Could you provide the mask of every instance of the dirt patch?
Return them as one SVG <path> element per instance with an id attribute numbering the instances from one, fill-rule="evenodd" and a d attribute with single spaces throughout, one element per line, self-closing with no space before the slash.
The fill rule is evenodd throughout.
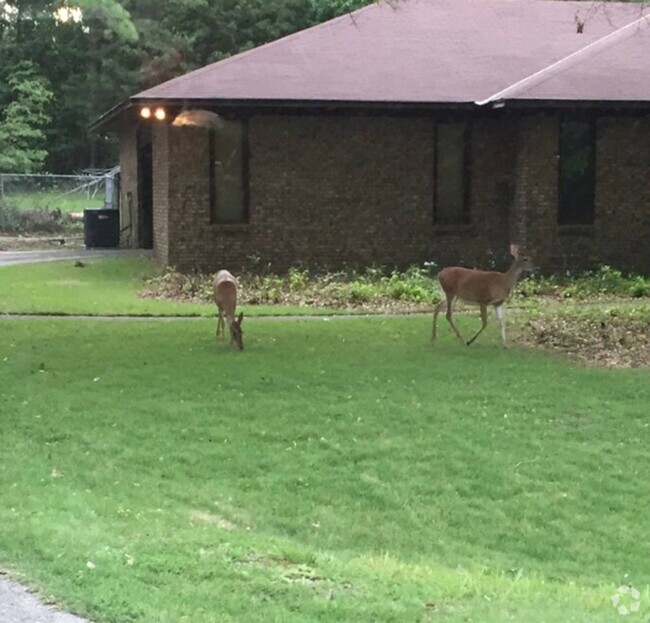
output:
<path id="1" fill-rule="evenodd" d="M 650 305 L 639 305 L 631 308 L 617 307 L 606 309 L 588 309 L 567 313 L 536 314 L 522 323 L 518 342 L 567 354 L 571 358 L 590 364 L 611 367 L 650 367 Z"/>
<path id="2" fill-rule="evenodd" d="M 194 510 L 190 512 L 190 517 L 191 521 L 206 525 L 214 525 L 225 530 L 235 530 L 237 526 L 225 518 L 206 511 Z"/>

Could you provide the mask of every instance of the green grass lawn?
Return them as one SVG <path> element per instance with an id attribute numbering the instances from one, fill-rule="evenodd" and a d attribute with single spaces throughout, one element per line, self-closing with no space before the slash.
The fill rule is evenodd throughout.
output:
<path id="1" fill-rule="evenodd" d="M 8 194 L 6 198 L 7 205 L 22 210 L 53 210 L 58 209 L 65 213 L 76 212 L 82 212 L 87 208 L 103 208 L 104 200 L 103 190 L 98 191 L 94 196 L 88 197 L 84 191 L 67 194 L 64 191 L 49 191 L 25 192 L 12 194 Z"/>
<path id="2" fill-rule="evenodd" d="M 646 545 L 650 522 L 647 513 L 650 376 L 647 370 L 606 370 L 581 367 L 528 349 L 501 349 L 497 330 L 466 349 L 445 329 L 435 347 L 429 343 L 429 317 L 294 321 L 251 319 L 246 328 L 246 350 L 240 353 L 214 340 L 212 320 L 119 322 L 42 319 L 0 321 L 0 565 L 73 610 L 102 623 L 316 622 L 595 623 L 621 621 L 609 598 L 618 586 L 629 582 L 641 591 L 641 610 L 628 620 L 646 621 L 650 615 L 650 559 Z M 466 332 L 472 319 L 460 317 L 457 321 Z"/>
<path id="3" fill-rule="evenodd" d="M 143 278 L 155 275 L 158 269 L 151 259 L 130 257 L 90 260 L 84 260 L 85 267 L 75 267 L 75 260 L 0 267 L 0 313 L 11 314 L 69 314 L 114 315 L 216 316 L 215 305 L 143 298 L 137 295 L 143 287 Z M 268 306 L 242 306 L 242 310 L 248 315 L 311 314 L 334 313 L 329 309 Z"/>

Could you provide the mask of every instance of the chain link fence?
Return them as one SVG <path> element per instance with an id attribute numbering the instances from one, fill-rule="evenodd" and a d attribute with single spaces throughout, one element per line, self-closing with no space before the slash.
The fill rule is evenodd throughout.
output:
<path id="1" fill-rule="evenodd" d="M 0 174 L 0 233 L 7 235 L 71 234 L 83 232 L 83 211 L 88 208 L 112 208 L 117 209 L 119 177 L 119 167 L 108 170 L 89 170 L 76 175 L 25 174 Z"/>

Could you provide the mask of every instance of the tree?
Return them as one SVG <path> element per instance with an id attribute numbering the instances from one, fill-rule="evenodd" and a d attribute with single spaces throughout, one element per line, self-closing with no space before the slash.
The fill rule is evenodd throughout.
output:
<path id="1" fill-rule="evenodd" d="M 353 11 L 368 5 L 378 2 L 378 0 L 309 0 L 316 22 L 321 22 Z"/>
<path id="2" fill-rule="evenodd" d="M 268 42 L 365 5 L 375 0 L 177 0 L 167 3 L 153 0 L 0 0 L 0 112 L 17 99 L 9 80 L 19 63 L 27 60 L 45 80 L 51 93 L 44 110 L 50 121 L 34 129 L 45 134 L 45 146 L 38 147 L 48 152 L 44 165 L 50 172 L 67 172 L 84 167 L 114 164 L 116 154 L 86 134 L 89 124 L 105 111 L 139 90 L 147 88 L 196 68 Z M 93 140 L 103 151 L 93 150 Z"/>
<path id="3" fill-rule="evenodd" d="M 13 68 L 23 61 L 30 61 L 48 81 L 52 95 L 46 109 L 51 121 L 43 129 L 46 135 L 48 157 L 44 165 L 52 172 L 67 172 L 89 165 L 91 146 L 86 129 L 96 116 L 135 89 L 139 54 L 134 51 L 138 35 L 128 13 L 117 0 L 83 0 L 63 6 L 58 0 L 0 0 L 0 110 L 9 105 L 15 98 L 7 84 Z"/>
<path id="4" fill-rule="evenodd" d="M 268 42 L 315 24 L 314 13 L 309 0 L 183 0 L 163 5 L 157 0 L 125 0 L 125 5 L 141 35 L 140 42 L 142 61 L 139 81 L 141 88 L 147 88 L 185 72 Z"/>
<path id="5" fill-rule="evenodd" d="M 34 64 L 24 60 L 14 70 L 8 79 L 8 85 L 14 99 L 6 108 L 3 118 L 0 122 L 0 172 L 30 173 L 40 169 L 47 156 L 47 152 L 44 148 L 45 136 L 43 129 L 51 119 L 46 111 L 47 107 L 53 96 L 44 78 L 38 74 Z"/>

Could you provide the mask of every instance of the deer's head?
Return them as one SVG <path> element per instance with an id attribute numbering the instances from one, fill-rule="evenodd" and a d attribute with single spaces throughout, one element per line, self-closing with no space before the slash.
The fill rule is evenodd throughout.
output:
<path id="1" fill-rule="evenodd" d="M 244 315 L 241 311 L 238 316 L 234 318 L 230 326 L 231 343 L 233 343 L 242 351 L 244 347 L 243 342 L 243 332 L 241 327 L 243 320 Z"/>
<path id="2" fill-rule="evenodd" d="M 510 249 L 511 254 L 515 259 L 515 265 L 523 272 L 532 272 L 536 271 L 538 267 L 535 264 L 531 256 L 521 253 L 518 245 L 511 244 Z"/>

